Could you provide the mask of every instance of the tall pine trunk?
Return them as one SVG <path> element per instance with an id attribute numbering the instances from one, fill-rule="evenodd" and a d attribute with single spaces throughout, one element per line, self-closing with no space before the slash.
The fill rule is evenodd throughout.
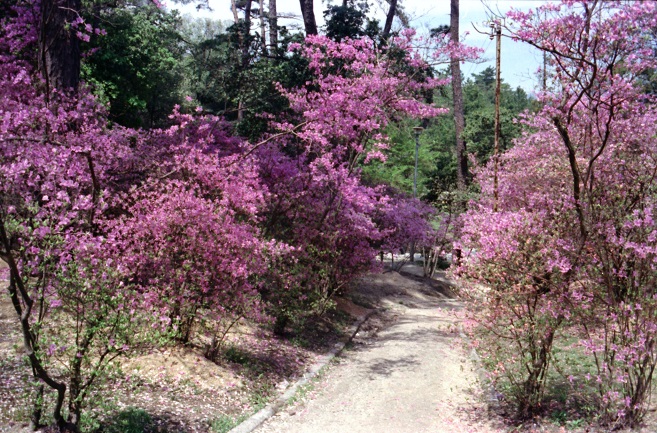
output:
<path id="1" fill-rule="evenodd" d="M 314 12 L 313 5 L 313 0 L 299 0 L 300 2 L 301 10 L 303 18 L 306 35 L 317 35 L 318 33 Z"/>
<path id="2" fill-rule="evenodd" d="M 38 67 L 46 83 L 48 94 L 52 89 L 77 91 L 80 78 L 80 42 L 74 29 L 69 26 L 78 17 L 81 6 L 81 0 L 42 0 L 40 6 L 41 17 L 39 35 Z"/>
<path id="3" fill-rule="evenodd" d="M 269 39 L 270 51 L 275 52 L 278 44 L 278 32 L 277 9 L 276 0 L 269 0 L 269 9 L 268 13 L 269 25 Z"/>
<path id="4" fill-rule="evenodd" d="M 390 0 L 390 7 L 386 19 L 384 27 L 382 34 L 382 39 L 386 39 L 389 37 L 391 30 L 394 18 L 397 11 L 397 0 Z"/>
<path id="5" fill-rule="evenodd" d="M 266 36 L 265 14 L 264 11 L 264 0 L 259 0 L 259 10 L 260 28 L 260 32 L 262 51 L 264 56 L 268 55 Z"/>
<path id="6" fill-rule="evenodd" d="M 251 22 L 252 0 L 246 0 L 245 4 L 244 21 L 243 35 L 242 42 L 242 63 L 243 69 L 247 67 L 249 63 L 249 43 L 251 26 Z"/>

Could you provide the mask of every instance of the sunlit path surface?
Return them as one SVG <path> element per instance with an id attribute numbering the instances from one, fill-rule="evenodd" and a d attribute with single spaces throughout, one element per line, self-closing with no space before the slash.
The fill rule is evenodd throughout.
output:
<path id="1" fill-rule="evenodd" d="M 459 336 L 456 313 L 463 307 L 458 301 L 447 298 L 408 276 L 388 273 L 370 277 L 368 283 L 373 286 L 384 285 L 390 293 L 381 300 L 391 314 L 399 315 L 394 323 L 371 338 L 357 338 L 353 346 L 342 354 L 339 360 L 315 386 L 313 391 L 301 396 L 307 402 L 291 406 L 255 431 L 259 433 L 305 433 L 316 432 L 327 433 L 350 432 L 354 433 L 393 432 L 401 433 L 491 431 L 490 426 L 483 425 L 485 406 L 475 394 L 477 389 L 476 378 Z M 398 291 L 389 290 L 391 285 L 397 285 Z"/>

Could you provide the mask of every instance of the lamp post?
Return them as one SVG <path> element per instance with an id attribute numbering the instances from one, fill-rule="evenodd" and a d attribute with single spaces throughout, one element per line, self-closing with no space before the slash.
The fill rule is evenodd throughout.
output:
<path id="1" fill-rule="evenodd" d="M 424 128 L 417 126 L 413 128 L 415 139 L 415 159 L 414 170 L 413 193 L 413 198 L 417 198 L 417 181 L 418 163 L 419 141 L 419 137 Z M 410 259 L 411 263 L 414 263 L 415 255 L 415 240 L 412 240 L 410 247 Z"/>

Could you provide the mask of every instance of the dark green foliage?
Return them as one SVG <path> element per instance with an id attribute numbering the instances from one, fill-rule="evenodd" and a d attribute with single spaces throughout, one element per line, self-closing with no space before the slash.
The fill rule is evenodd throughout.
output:
<path id="1" fill-rule="evenodd" d="M 495 81 L 495 69 L 489 67 L 464 82 L 463 87 L 465 119 L 464 135 L 468 153 L 476 156 L 478 163 L 482 164 L 488 161 L 494 149 Z M 453 118 L 449 115 L 434 120 L 424 134 L 431 137 L 436 144 L 436 165 L 430 182 L 428 199 L 436 199 L 440 192 L 452 189 L 456 184 L 456 163 L 454 151 L 455 142 Z M 501 125 L 500 150 L 503 151 L 512 146 L 512 141 L 521 134 L 521 125 L 513 121 L 520 113 L 531 108 L 531 100 L 522 88 L 513 89 L 502 80 L 501 89 L 500 119 Z M 435 96 L 443 106 L 452 106 L 451 92 L 446 90 Z"/>
<path id="2" fill-rule="evenodd" d="M 190 71 L 193 78 L 191 82 L 191 88 L 199 101 L 207 111 L 236 118 L 238 102 L 237 95 L 233 95 L 235 89 L 240 88 L 242 84 L 240 80 L 244 64 L 248 62 L 248 58 L 244 58 L 244 52 L 240 51 L 239 40 L 242 30 L 240 25 L 231 25 L 225 33 L 217 34 L 207 40 L 194 41 L 190 48 Z M 251 38 L 246 41 L 249 47 L 257 48 L 255 41 Z M 248 53 L 252 53 L 251 49 Z"/>
<path id="3" fill-rule="evenodd" d="M 366 16 L 368 9 L 367 3 L 362 3 L 356 4 L 352 1 L 345 1 L 342 5 L 336 6 L 329 6 L 324 12 L 324 16 L 326 23 L 325 31 L 327 36 L 333 40 L 340 41 L 345 38 L 355 39 L 367 36 L 373 39 L 377 37 L 381 30 L 379 27 L 378 21 L 370 19 Z"/>
<path id="4" fill-rule="evenodd" d="M 409 194 L 412 194 L 415 156 L 415 138 L 412 128 L 415 124 L 408 122 L 400 122 L 395 125 L 391 125 L 386 132 L 394 145 L 386 152 L 387 162 L 373 161 L 363 167 L 363 176 L 371 184 L 386 184 Z M 418 195 L 423 196 L 429 192 L 426 186 L 434 169 L 436 162 L 446 159 L 442 151 L 442 143 L 438 143 L 436 139 L 444 134 L 435 133 L 434 128 L 441 123 L 437 123 L 430 126 L 420 137 L 420 143 L 418 155 Z"/>
<path id="5" fill-rule="evenodd" d="M 83 79 L 95 88 L 95 93 L 103 100 L 110 104 L 110 119 L 128 127 L 144 127 L 163 126 L 174 105 L 181 102 L 184 79 L 182 60 L 184 52 L 178 33 L 181 21 L 177 13 L 168 13 L 152 6 L 148 7 L 108 9 L 102 13 L 102 23 L 107 32 L 106 36 L 94 37 L 88 47 L 96 52 L 84 59 L 82 70 Z"/>
<path id="6" fill-rule="evenodd" d="M 260 116 L 263 112 L 276 115 L 288 109 L 288 102 L 276 88 L 276 82 L 287 88 L 302 85 L 311 78 L 308 74 L 306 61 L 297 55 L 288 53 L 287 47 L 292 42 L 302 42 L 301 35 L 290 35 L 285 28 L 281 28 L 279 41 L 281 46 L 272 49 L 268 57 L 262 57 L 260 40 L 253 36 L 244 41 L 246 50 L 240 49 L 239 26 L 232 25 L 226 32 L 196 43 L 191 46 L 189 63 L 190 73 L 192 77 L 190 89 L 206 111 L 224 116 L 227 120 L 236 121 L 238 134 L 256 140 L 268 129 L 268 120 Z"/>
<path id="7" fill-rule="evenodd" d="M 141 433 L 145 432 L 152 422 L 152 418 L 147 412 L 142 409 L 134 408 L 128 408 L 117 415 L 110 424 L 104 427 L 103 430 L 108 433 Z"/>
<path id="8" fill-rule="evenodd" d="M 464 137 L 467 144 L 469 153 L 474 153 L 480 163 L 486 163 L 494 151 L 495 99 L 495 70 L 491 66 L 480 73 L 475 75 L 464 84 L 464 102 L 466 117 L 466 126 L 464 132 Z M 501 127 L 500 144 L 500 152 L 508 149 L 512 144 L 512 140 L 520 135 L 521 129 L 520 125 L 512 121 L 519 113 L 529 108 L 530 102 L 525 91 L 519 87 L 514 90 L 507 84 L 502 82 L 500 98 L 500 123 Z"/>
<path id="9" fill-rule="evenodd" d="M 418 195 L 432 201 L 438 200 L 442 192 L 456 188 L 456 170 L 454 121 L 450 113 L 427 122 L 421 135 L 418 162 Z M 493 153 L 494 143 L 494 110 L 495 74 L 494 69 L 488 68 L 466 81 L 463 86 L 466 127 L 464 133 L 469 153 L 474 154 L 479 163 L 485 163 Z M 413 125 L 400 122 L 388 129 L 389 137 L 395 145 L 387 154 L 388 159 L 385 163 L 373 162 L 363 168 L 363 174 L 368 181 L 374 183 L 386 183 L 408 193 L 412 191 L 414 164 L 415 140 L 411 129 Z M 521 126 L 513 121 L 519 113 L 529 108 L 531 101 L 522 88 L 512 89 L 508 84 L 502 82 L 501 93 L 501 150 L 508 149 L 512 144 L 512 140 L 521 134 Z M 438 89 L 434 97 L 439 105 L 452 107 L 451 92 L 449 88 Z"/>

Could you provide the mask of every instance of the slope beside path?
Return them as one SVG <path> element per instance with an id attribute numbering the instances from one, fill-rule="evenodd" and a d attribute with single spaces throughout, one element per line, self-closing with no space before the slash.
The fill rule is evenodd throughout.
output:
<path id="1" fill-rule="evenodd" d="M 483 432 L 496 430 L 486 421 L 486 405 L 480 397 L 475 372 L 459 336 L 458 314 L 463 304 L 449 296 L 449 287 L 434 280 L 428 280 L 406 273 L 387 272 L 366 277 L 361 282 L 354 296 L 366 302 L 374 302 L 385 309 L 383 321 L 390 324 L 372 335 L 368 335 L 367 326 L 357 335 L 351 347 L 343 352 L 310 392 L 300 402 L 285 409 L 256 429 L 256 433 L 365 433 L 388 432 L 402 433 L 443 432 Z"/>

